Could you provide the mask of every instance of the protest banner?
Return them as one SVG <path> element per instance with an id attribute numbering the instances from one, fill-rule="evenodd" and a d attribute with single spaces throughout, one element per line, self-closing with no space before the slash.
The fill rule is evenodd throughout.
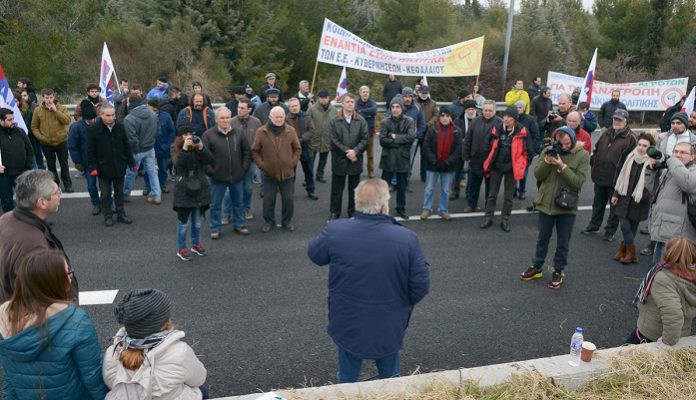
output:
<path id="1" fill-rule="evenodd" d="M 438 49 L 412 53 L 403 53 L 388 51 L 377 47 L 371 44 L 329 20 L 325 18 L 316 61 L 330 64 L 382 74 L 393 74 L 403 76 L 453 77 L 464 76 L 478 76 L 480 72 L 484 40 L 484 36 Z"/>
<path id="2" fill-rule="evenodd" d="M 603 103 L 611 99 L 611 91 L 620 90 L 620 101 L 624 103 L 629 111 L 663 111 L 677 103 L 686 92 L 688 84 L 688 77 L 662 80 L 620 84 L 603 82 L 595 80 L 593 85 L 591 99 L 591 109 L 599 109 Z M 547 77 L 547 86 L 551 87 L 553 104 L 557 104 L 559 94 L 565 93 L 570 94 L 577 87 L 582 89 L 585 78 L 549 71 Z"/>

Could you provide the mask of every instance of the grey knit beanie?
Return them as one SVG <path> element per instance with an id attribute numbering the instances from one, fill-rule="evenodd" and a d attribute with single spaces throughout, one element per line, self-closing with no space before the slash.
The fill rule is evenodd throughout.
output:
<path id="1" fill-rule="evenodd" d="M 162 291 L 155 289 L 133 289 L 126 294 L 118 303 L 114 309 L 114 313 L 119 323 L 124 325 L 128 336 L 135 339 L 142 339 L 160 331 L 161 326 L 170 319 L 172 303 L 168 296 Z"/>
<path id="2" fill-rule="evenodd" d="M 395 104 L 398 104 L 403 111 L 404 107 L 403 100 L 402 96 L 397 94 L 391 101 L 390 103 L 390 107 Z"/>

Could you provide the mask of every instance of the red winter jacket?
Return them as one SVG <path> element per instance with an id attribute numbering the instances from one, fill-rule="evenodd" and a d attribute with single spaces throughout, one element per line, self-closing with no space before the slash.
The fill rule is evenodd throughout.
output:
<path id="1" fill-rule="evenodd" d="M 528 133 L 525 127 L 517 123 L 515 129 L 512 134 L 511 151 L 513 176 L 515 181 L 523 179 L 528 162 L 527 153 L 527 139 Z M 494 161 L 498 150 L 499 140 L 498 131 L 496 127 L 492 127 L 490 135 L 491 135 L 490 150 L 488 155 L 483 164 L 485 177 L 490 177 Z"/>

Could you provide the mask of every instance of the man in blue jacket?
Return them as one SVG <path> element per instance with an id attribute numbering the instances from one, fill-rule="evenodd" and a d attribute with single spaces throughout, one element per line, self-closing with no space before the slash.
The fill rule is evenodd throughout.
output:
<path id="1" fill-rule="evenodd" d="M 327 331 L 338 347 L 338 383 L 357 382 L 363 359 L 375 359 L 380 378 L 398 377 L 400 373 L 399 353 L 413 308 L 428 292 L 430 280 L 428 263 L 422 251 L 417 235 L 401 225 L 388 215 L 390 194 L 386 182 L 379 179 L 368 179 L 360 183 L 355 190 L 356 213 L 352 219 L 331 220 L 321 233 L 309 243 L 308 257 L 319 266 L 330 264 L 328 287 L 329 291 L 329 322 Z"/>

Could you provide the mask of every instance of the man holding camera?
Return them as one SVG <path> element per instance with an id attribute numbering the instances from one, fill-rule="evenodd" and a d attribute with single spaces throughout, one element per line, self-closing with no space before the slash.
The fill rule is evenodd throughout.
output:
<path id="1" fill-rule="evenodd" d="M 193 137 L 194 144 L 198 144 L 199 140 L 203 142 L 204 147 L 208 148 L 214 159 L 214 164 L 206 166 L 206 173 L 211 179 L 211 195 L 210 236 L 214 241 L 221 236 L 221 209 L 225 192 L 229 189 L 232 206 L 233 226 L 235 232 L 243 236 L 248 235 L 249 231 L 245 225 L 245 215 L 243 203 L 244 183 L 246 173 L 250 166 L 250 146 L 243 131 L 232 129 L 232 122 L 231 111 L 224 106 L 215 111 L 215 126 L 204 133 L 202 138 Z"/>
<path id="2" fill-rule="evenodd" d="M 532 260 L 532 265 L 520 275 L 520 280 L 529 281 L 541 278 L 543 274 L 543 267 L 548 250 L 549 243 L 555 226 L 557 233 L 556 251 L 554 257 L 554 271 L 548 283 L 548 288 L 556 290 L 560 288 L 565 279 L 564 270 L 568 260 L 569 244 L 577 212 L 577 204 L 571 204 L 556 200 L 561 188 L 567 188 L 578 194 L 586 179 L 586 175 L 589 168 L 589 154 L 584 150 L 581 142 L 577 141 L 574 130 L 565 126 L 558 129 L 553 133 L 557 142 L 555 146 L 549 146 L 542 151 L 534 173 L 537 182 L 540 186 L 534 204 L 538 212 L 539 224 L 539 230 L 535 254 Z"/>
<path id="3" fill-rule="evenodd" d="M 648 155 L 654 158 L 664 160 L 667 169 L 660 180 L 652 207 L 650 221 L 650 239 L 656 242 L 653 258 L 653 264 L 659 262 L 663 252 L 665 243 L 674 236 L 683 236 L 693 241 L 696 240 L 696 229 L 691 223 L 687 215 L 687 202 L 685 196 L 693 197 L 696 193 L 696 165 L 693 160 L 694 152 L 693 146 L 687 142 L 682 142 L 675 145 L 670 157 L 662 152 L 648 149 Z"/>
<path id="4" fill-rule="evenodd" d="M 596 144 L 591 160 L 591 176 L 594 183 L 594 195 L 592 216 L 589 224 L 581 233 L 588 235 L 599 233 L 604 215 L 606 205 L 610 200 L 614 191 L 615 179 L 618 170 L 622 167 L 625 157 L 635 148 L 637 143 L 636 136 L 630 128 L 628 123 L 629 113 L 623 109 L 617 109 L 614 114 L 611 128 L 604 128 Z M 612 242 L 619 222 L 612 205 L 610 209 L 605 229 L 603 240 Z"/>

